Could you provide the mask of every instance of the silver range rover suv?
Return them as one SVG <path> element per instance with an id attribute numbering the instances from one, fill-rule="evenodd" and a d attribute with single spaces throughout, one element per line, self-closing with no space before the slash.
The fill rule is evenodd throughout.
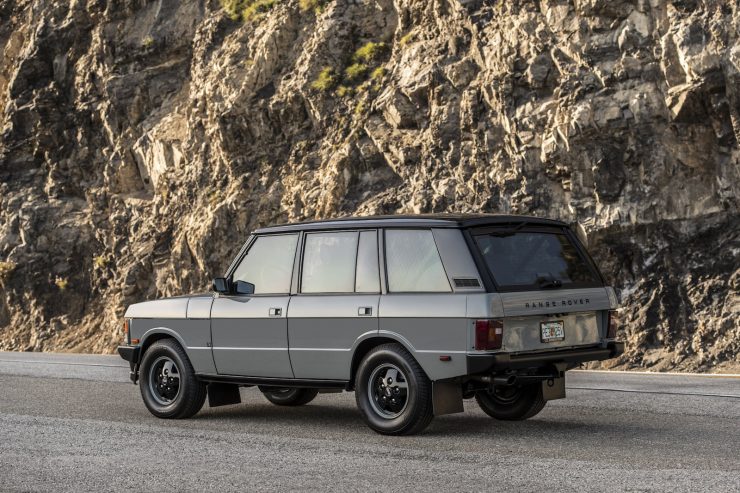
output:
<path id="1" fill-rule="evenodd" d="M 151 301 L 130 305 L 124 317 L 125 342 L 117 351 L 130 363 L 132 381 L 139 384 L 144 403 L 151 413 L 162 418 L 187 418 L 200 411 L 207 396 L 210 407 L 240 403 L 239 387 L 256 386 L 272 404 L 287 406 L 307 405 L 320 392 L 354 391 L 360 412 L 371 429 L 384 434 L 413 434 L 426 428 L 433 416 L 463 411 L 463 400 L 474 398 L 485 413 L 499 420 L 523 420 L 538 414 L 548 401 L 565 397 L 565 372 L 583 362 L 610 359 L 624 352 L 623 344 L 615 340 L 617 295 L 604 281 L 592 259 L 565 223 L 532 217 L 489 215 L 353 217 L 257 229 L 249 238 L 223 277 L 214 279 L 212 293 Z"/>

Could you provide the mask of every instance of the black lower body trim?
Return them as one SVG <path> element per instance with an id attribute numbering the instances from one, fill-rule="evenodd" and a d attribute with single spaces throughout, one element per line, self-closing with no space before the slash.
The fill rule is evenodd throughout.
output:
<path id="1" fill-rule="evenodd" d="M 606 360 L 621 355 L 624 351 L 624 343 L 614 341 L 607 343 L 607 347 L 597 346 L 585 348 L 523 353 L 501 353 L 481 355 L 467 355 L 468 374 L 487 373 L 502 370 L 538 367 L 556 363 L 576 364 L 585 362 Z"/>
<path id="2" fill-rule="evenodd" d="M 117 348 L 119 354 L 122 358 L 130 363 L 130 377 L 131 381 L 135 384 L 138 379 L 138 369 L 140 354 L 141 346 L 135 346 L 121 345 Z"/>
<path id="3" fill-rule="evenodd" d="M 349 382 L 341 380 L 296 379 L 282 378 L 254 377 L 231 375 L 196 374 L 196 377 L 201 380 L 207 382 L 229 383 L 243 385 L 253 385 L 297 388 L 347 388 Z"/>
<path id="4" fill-rule="evenodd" d="M 119 354 L 123 359 L 132 363 L 139 363 L 140 347 L 138 346 L 119 345 L 117 349 Z"/>

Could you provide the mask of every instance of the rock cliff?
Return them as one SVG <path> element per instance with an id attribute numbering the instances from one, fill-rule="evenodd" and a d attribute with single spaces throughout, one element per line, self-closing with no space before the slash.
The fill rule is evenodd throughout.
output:
<path id="1" fill-rule="evenodd" d="M 211 276 L 222 272 L 252 228 L 271 223 L 354 214 L 455 211 L 522 213 L 564 219 L 580 231 L 610 281 L 622 290 L 628 353 L 616 363 L 618 367 L 718 370 L 740 367 L 740 212 L 740 7 L 732 0 L 223 0 L 0 0 L 0 349 L 112 351 L 120 336 L 120 318 L 127 303 L 206 289 Z"/>

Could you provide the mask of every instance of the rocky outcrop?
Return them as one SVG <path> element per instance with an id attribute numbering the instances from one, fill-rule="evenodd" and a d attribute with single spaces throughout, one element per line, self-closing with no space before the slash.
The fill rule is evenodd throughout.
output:
<path id="1" fill-rule="evenodd" d="M 716 0 L 436 0 L 424 3 L 405 0 L 232 0 L 223 2 L 194 0 L 0 0 L 0 349 L 111 351 L 120 336 L 120 318 L 127 303 L 207 288 L 209 278 L 223 270 L 252 227 L 279 222 L 353 214 L 457 211 L 524 213 L 565 219 L 581 232 L 612 283 L 622 289 L 628 351 L 617 366 L 662 369 L 727 369 L 740 366 L 740 221 L 737 210 L 740 181 L 740 9 L 735 2 Z"/>

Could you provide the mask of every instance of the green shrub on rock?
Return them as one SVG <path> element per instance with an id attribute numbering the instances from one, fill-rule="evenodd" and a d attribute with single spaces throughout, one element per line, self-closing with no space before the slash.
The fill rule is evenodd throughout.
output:
<path id="1" fill-rule="evenodd" d="M 241 20 L 246 21 L 255 21 L 260 19 L 276 5 L 279 0 L 220 0 L 221 5 L 232 20 L 237 21 Z"/>
<path id="2" fill-rule="evenodd" d="M 324 67 L 318 75 L 316 79 L 312 82 L 311 87 L 316 90 L 323 91 L 325 92 L 331 90 L 335 86 L 338 81 L 335 71 L 332 67 Z"/>
<path id="3" fill-rule="evenodd" d="M 304 12 L 313 11 L 317 16 L 323 12 L 324 8 L 329 2 L 329 0 L 299 0 L 299 8 Z"/>
<path id="4" fill-rule="evenodd" d="M 244 21 L 255 21 L 259 19 L 272 9 L 278 1 L 276 0 L 256 0 L 249 3 L 249 5 L 243 10 L 242 15 Z"/>
<path id="5" fill-rule="evenodd" d="M 347 80 L 354 83 L 359 81 L 363 79 L 366 74 L 368 70 L 367 64 L 359 63 L 354 63 L 345 69 L 345 76 Z"/>
<path id="6" fill-rule="evenodd" d="M 386 52 L 387 48 L 386 44 L 382 42 L 377 43 L 373 42 L 368 42 L 360 48 L 356 50 L 353 57 L 353 61 L 358 62 L 364 62 L 366 65 L 376 61 Z"/>
<path id="7" fill-rule="evenodd" d="M 220 0 L 221 6 L 226 12 L 232 20 L 237 21 L 241 19 L 242 13 L 249 3 L 249 0 Z"/>

